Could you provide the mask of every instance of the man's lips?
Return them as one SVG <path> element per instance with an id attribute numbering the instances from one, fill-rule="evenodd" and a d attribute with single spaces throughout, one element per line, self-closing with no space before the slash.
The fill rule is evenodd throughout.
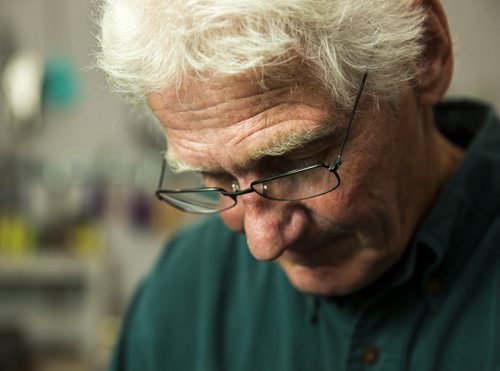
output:
<path id="1" fill-rule="evenodd" d="M 300 240 L 284 248 L 284 251 L 300 254 L 306 253 L 310 253 L 321 250 L 329 246 L 333 246 L 339 243 L 351 234 L 347 231 L 337 232 L 337 233 L 324 236 L 311 236 Z"/>
<path id="2" fill-rule="evenodd" d="M 305 244 L 296 245 L 286 248 L 280 256 L 280 258 L 285 259 L 293 263 L 308 265 L 312 265 L 334 263 L 346 258 L 353 249 L 352 240 L 352 236 L 345 234 L 340 234 L 318 243 L 315 240 L 315 244 L 312 247 Z"/>

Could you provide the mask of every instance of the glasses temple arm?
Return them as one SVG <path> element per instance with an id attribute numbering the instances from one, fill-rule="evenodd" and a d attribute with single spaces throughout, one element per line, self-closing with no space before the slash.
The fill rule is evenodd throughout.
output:
<path id="1" fill-rule="evenodd" d="M 163 159 L 162 164 L 161 172 L 157 188 L 158 190 L 162 188 L 161 187 L 163 182 L 164 175 L 166 168 L 166 161 L 167 160 Z"/>
<path id="2" fill-rule="evenodd" d="M 340 166 L 343 153 L 350 131 L 359 103 L 365 84 L 367 79 L 368 73 L 366 72 L 363 77 L 358 93 L 356 97 L 354 105 L 351 113 L 349 118 L 348 125 L 346 132 L 344 136 L 336 163 L 337 163 L 337 166 Z"/>

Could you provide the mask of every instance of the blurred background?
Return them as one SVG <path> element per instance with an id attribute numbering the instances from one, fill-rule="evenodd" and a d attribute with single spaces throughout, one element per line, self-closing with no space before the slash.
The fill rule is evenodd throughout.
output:
<path id="1" fill-rule="evenodd" d="M 164 140 L 148 114 L 133 110 L 121 102 L 118 97 L 106 91 L 104 76 L 92 67 L 95 47 L 93 17 L 95 0 L 0 0 L 0 371 L 41 371 L 104 370 L 127 302 L 137 283 L 149 268 L 164 242 L 175 229 L 192 219 L 158 203 L 153 196 L 160 168 Z M 499 61 L 500 3 L 496 0 L 448 0 L 445 4 L 455 40 L 456 65 L 455 76 L 449 95 L 478 97 L 500 107 L 500 76 L 496 68 Z"/>

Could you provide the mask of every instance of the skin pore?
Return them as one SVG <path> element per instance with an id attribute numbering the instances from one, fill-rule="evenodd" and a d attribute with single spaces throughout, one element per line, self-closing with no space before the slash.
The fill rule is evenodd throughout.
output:
<path id="1" fill-rule="evenodd" d="M 427 213 L 438 193 L 461 159 L 462 152 L 441 136 L 433 124 L 432 107 L 445 92 L 451 73 L 450 53 L 433 46 L 427 60 L 429 70 L 416 86 L 405 87 L 396 106 L 381 101 L 378 106 L 368 97 L 362 98 L 343 157 L 343 163 L 339 171 L 341 185 L 335 191 L 309 200 L 281 202 L 264 199 L 255 193 L 240 196 L 235 207 L 220 214 L 227 227 L 237 232 L 245 233 L 251 253 L 259 260 L 275 260 L 283 269 L 291 283 L 302 292 L 324 295 L 346 295 L 362 289 L 377 279 L 398 261 L 417 227 Z M 272 163 L 284 164 L 282 171 L 300 167 L 302 163 L 331 161 L 338 151 L 338 141 L 345 128 L 345 112 L 336 112 L 334 102 L 312 85 L 305 71 L 297 71 L 296 75 L 305 77 L 293 85 L 271 83 L 265 88 L 248 76 L 229 77 L 214 81 L 187 82 L 180 89 L 169 88 L 148 97 L 149 105 L 165 129 L 170 155 L 187 167 L 200 170 L 216 180 L 236 179 L 242 189 L 254 180 L 278 173 Z M 288 138 L 317 137 L 320 132 L 333 143 L 331 150 L 315 141 L 287 152 L 274 150 L 275 144 Z M 437 7 L 432 13 L 429 29 L 444 37 L 448 32 Z M 444 45 L 437 37 L 432 41 Z"/>

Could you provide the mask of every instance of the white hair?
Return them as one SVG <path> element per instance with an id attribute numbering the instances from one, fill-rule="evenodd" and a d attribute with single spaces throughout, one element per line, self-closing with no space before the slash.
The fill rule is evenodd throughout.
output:
<path id="1" fill-rule="evenodd" d="M 370 78 L 364 93 L 383 99 L 397 96 L 402 86 L 416 78 L 423 46 L 423 24 L 425 20 L 425 8 L 414 0 L 103 0 L 100 42 L 101 50 L 98 56 L 98 64 L 107 74 L 112 87 L 130 97 L 141 100 L 148 94 L 179 84 L 185 79 L 214 79 L 256 71 L 279 76 L 281 68 L 289 65 L 292 59 L 306 65 L 312 78 L 329 90 L 339 106 L 344 107 L 351 104 L 363 72 L 368 72 Z"/>

